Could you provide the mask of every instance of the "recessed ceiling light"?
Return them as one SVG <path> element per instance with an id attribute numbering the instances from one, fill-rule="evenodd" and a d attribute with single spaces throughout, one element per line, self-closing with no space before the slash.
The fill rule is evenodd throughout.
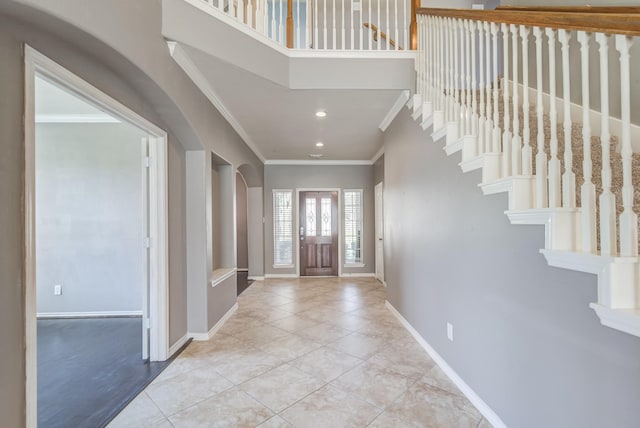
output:
<path id="1" fill-rule="evenodd" d="M 321 142 L 317 142 L 315 145 L 316 147 L 321 148 L 325 145 Z"/>
<path id="2" fill-rule="evenodd" d="M 316 111 L 315 115 L 318 117 L 322 118 L 327 116 L 327 115 L 326 111 L 320 110 L 318 111 Z"/>
<path id="3" fill-rule="evenodd" d="M 314 158 L 322 158 L 323 156 L 323 154 L 309 154 L 309 157 Z"/>

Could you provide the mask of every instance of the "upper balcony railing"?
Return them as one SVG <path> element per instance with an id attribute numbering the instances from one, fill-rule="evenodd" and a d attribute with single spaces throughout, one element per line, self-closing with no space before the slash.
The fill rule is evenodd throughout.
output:
<path id="1" fill-rule="evenodd" d="M 282 46 L 294 49 L 343 50 L 400 50 L 415 49 L 416 31 L 416 0 L 360 0 L 356 1 L 332 0 L 202 0 L 212 7 L 225 14 L 254 29 Z"/>

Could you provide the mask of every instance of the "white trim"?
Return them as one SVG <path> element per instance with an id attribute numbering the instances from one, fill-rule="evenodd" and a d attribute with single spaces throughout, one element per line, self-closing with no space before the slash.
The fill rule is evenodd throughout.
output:
<path id="1" fill-rule="evenodd" d="M 277 269 L 291 269 L 295 268 L 295 264 L 274 264 L 273 263 L 272 268 Z"/>
<path id="2" fill-rule="evenodd" d="M 264 281 L 265 280 L 265 276 L 248 276 L 248 280 L 260 281 Z"/>
<path id="3" fill-rule="evenodd" d="M 177 340 L 174 344 L 170 346 L 169 351 L 169 358 L 173 356 L 184 345 L 190 338 L 189 334 L 187 333 Z"/>
<path id="4" fill-rule="evenodd" d="M 103 311 L 81 312 L 50 312 L 38 313 L 36 314 L 37 318 L 101 318 L 124 317 L 143 317 L 143 311 Z"/>
<path id="5" fill-rule="evenodd" d="M 207 333 L 188 333 L 189 337 L 196 341 L 206 341 L 211 339 L 220 329 L 224 324 L 234 313 L 238 308 L 238 303 L 236 302 L 222 317 Z"/>
<path id="6" fill-rule="evenodd" d="M 376 153 L 372 158 L 371 160 L 372 164 L 375 164 L 384 154 L 385 151 L 384 144 Z"/>
<path id="7" fill-rule="evenodd" d="M 104 114 L 36 114 L 35 119 L 35 123 L 121 123 L 121 121 L 111 116 Z"/>
<path id="8" fill-rule="evenodd" d="M 220 268 L 212 271 L 212 278 L 210 279 L 210 283 L 211 287 L 215 287 L 229 278 L 236 274 L 236 268 Z"/>
<path id="9" fill-rule="evenodd" d="M 375 273 L 342 273 L 341 277 L 361 278 L 375 278 Z"/>
<path id="10" fill-rule="evenodd" d="M 362 263 L 346 263 L 342 266 L 345 268 L 364 268 L 366 264 Z"/>
<path id="11" fill-rule="evenodd" d="M 294 262 L 296 269 L 296 277 L 300 277 L 300 247 L 298 244 L 300 241 L 300 218 L 299 220 L 300 209 L 299 204 L 301 192 L 337 192 L 338 214 L 338 266 L 338 277 L 342 276 L 343 254 L 342 242 L 343 244 L 342 233 L 343 214 L 342 211 L 342 188 L 296 188 L 296 197 L 295 204 L 296 208 L 294 222 L 295 220 L 294 239 L 296 243 L 295 247 L 295 258 Z"/>
<path id="12" fill-rule="evenodd" d="M 238 134 L 246 144 L 264 164 L 265 159 L 258 147 L 253 140 L 222 102 L 218 95 L 188 55 L 177 42 L 167 41 L 168 48 L 172 57 L 176 62 L 198 87 Z"/>
<path id="13" fill-rule="evenodd" d="M 384 303 L 390 311 L 400 322 L 429 355 L 449 378 L 469 400 L 491 425 L 495 428 L 506 428 L 506 425 L 500 418 L 473 390 L 447 363 L 410 324 L 393 306 L 388 300 Z"/>
<path id="14" fill-rule="evenodd" d="M 265 166 L 266 165 L 293 166 L 299 165 L 310 166 L 316 165 L 321 166 L 352 166 L 371 165 L 375 162 L 371 160 L 280 160 L 274 159 L 264 161 Z"/>
<path id="15" fill-rule="evenodd" d="M 379 125 L 379 129 L 384 133 L 395 118 L 400 112 L 402 108 L 410 98 L 410 94 L 409 90 L 403 90 L 396 100 L 394 104 L 387 113 Z"/>
<path id="16" fill-rule="evenodd" d="M 152 243 L 149 253 L 150 315 L 150 361 L 163 361 L 167 359 L 169 347 L 168 320 L 168 266 L 167 133 L 146 119 L 55 62 L 25 44 L 25 188 L 24 210 L 25 216 L 25 362 L 26 384 L 25 390 L 26 412 L 26 424 L 28 428 L 37 426 L 37 353 L 35 247 L 35 80 L 35 74 L 96 106 L 104 112 L 145 131 L 149 136 L 149 153 L 152 160 L 149 170 L 149 231 Z"/>
<path id="17" fill-rule="evenodd" d="M 477 156 L 473 158 L 472 159 L 460 162 L 459 165 L 464 173 L 483 168 L 484 164 L 484 156 Z"/>
<path id="18" fill-rule="evenodd" d="M 591 302 L 590 307 L 597 313 L 602 325 L 630 334 L 635 336 L 640 337 L 640 310 L 636 309 L 619 309 L 611 308 Z"/>
<path id="19" fill-rule="evenodd" d="M 266 279 L 285 278 L 299 278 L 299 275 L 297 274 L 265 274 L 264 277 Z"/>

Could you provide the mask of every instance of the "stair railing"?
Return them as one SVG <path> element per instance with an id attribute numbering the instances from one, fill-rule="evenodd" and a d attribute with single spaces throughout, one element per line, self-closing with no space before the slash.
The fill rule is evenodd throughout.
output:
<path id="1" fill-rule="evenodd" d="M 640 8 L 585 8 L 508 8 L 491 11 L 425 8 L 417 11 L 418 59 L 416 64 L 417 92 L 413 99 L 414 117 L 421 118 L 423 128 L 432 127 L 434 139 L 446 137 L 447 152 L 462 149 L 462 166 L 481 165 L 484 185 L 508 180 L 518 190 L 516 198 L 510 199 L 510 211 L 545 210 L 553 213 L 557 229 L 547 246 L 554 250 L 628 259 L 634 266 L 625 271 L 630 280 L 622 280 L 600 297 L 598 302 L 609 308 L 640 309 L 640 279 L 637 271 L 638 241 L 638 219 L 633 178 L 634 152 L 640 152 L 640 112 L 632 110 L 632 100 L 640 97 L 640 86 L 630 78 L 640 70 L 631 70 L 631 48 L 635 37 L 640 35 Z M 610 61 L 608 49 L 616 49 L 619 61 Z M 599 69 L 599 76 L 589 75 L 593 69 Z M 591 94 L 592 88 L 599 88 L 599 93 Z M 614 180 L 621 180 L 621 185 L 614 186 Z M 599 55 L 589 56 L 597 48 Z M 599 97 L 599 105 L 591 100 Z M 640 167 L 640 158 L 634 167 Z"/>
<path id="2" fill-rule="evenodd" d="M 202 0 L 218 11 L 252 28 L 282 46 L 295 49 L 342 50 L 400 50 L 413 45 L 416 38 L 415 14 L 418 0 L 359 0 L 355 1 L 335 0 Z M 366 31 L 365 22 L 372 31 Z"/>

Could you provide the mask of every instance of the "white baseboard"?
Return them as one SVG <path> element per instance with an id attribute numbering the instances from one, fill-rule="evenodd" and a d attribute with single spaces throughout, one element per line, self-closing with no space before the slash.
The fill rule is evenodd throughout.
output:
<path id="1" fill-rule="evenodd" d="M 248 278 L 249 280 L 260 281 L 264 281 L 265 277 L 263 276 L 249 276 Z"/>
<path id="2" fill-rule="evenodd" d="M 295 274 L 266 274 L 265 273 L 264 278 L 267 279 L 287 278 L 299 278 L 299 275 Z"/>
<path id="3" fill-rule="evenodd" d="M 350 277 L 355 278 L 359 277 L 364 278 L 375 278 L 375 273 L 343 273 L 342 272 L 341 277 Z"/>
<path id="4" fill-rule="evenodd" d="M 187 342 L 190 338 L 189 334 L 187 333 L 179 339 L 172 345 L 171 345 L 169 349 L 168 358 L 170 358 Z"/>
<path id="5" fill-rule="evenodd" d="M 238 308 L 238 304 L 236 302 L 211 329 L 206 333 L 188 333 L 188 336 L 192 338 L 196 341 L 206 341 L 212 338 L 215 334 L 233 314 Z"/>
<path id="6" fill-rule="evenodd" d="M 393 306 L 389 301 L 386 301 L 386 306 L 423 348 L 449 378 L 463 393 L 491 425 L 495 428 L 506 428 L 506 424 L 501 419 L 471 388 L 446 362 L 426 341 L 411 325 Z"/>
<path id="7" fill-rule="evenodd" d="M 121 317 L 140 317 L 144 314 L 142 311 L 93 311 L 91 312 L 43 312 L 37 313 L 37 318 L 98 318 Z"/>

